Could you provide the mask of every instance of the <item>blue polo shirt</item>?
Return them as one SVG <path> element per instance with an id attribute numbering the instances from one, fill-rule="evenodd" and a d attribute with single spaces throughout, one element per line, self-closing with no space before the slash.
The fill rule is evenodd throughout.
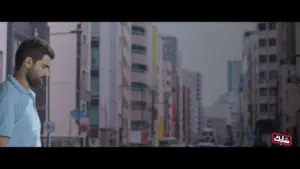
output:
<path id="1" fill-rule="evenodd" d="M 41 143 L 40 136 L 41 127 L 40 120 L 37 113 L 35 101 L 35 94 L 32 90 L 28 89 L 28 90 L 21 86 L 19 82 L 12 76 L 8 76 L 6 81 L 0 84 L 0 136 L 6 136 L 10 138 L 7 147 L 41 147 Z"/>

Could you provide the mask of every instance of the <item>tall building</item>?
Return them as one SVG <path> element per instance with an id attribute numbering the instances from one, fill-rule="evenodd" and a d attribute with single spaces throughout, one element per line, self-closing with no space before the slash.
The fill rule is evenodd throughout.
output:
<path id="1" fill-rule="evenodd" d="M 299 138 L 299 131 L 297 137 L 296 132 L 297 122 L 298 124 L 300 105 L 291 100 L 300 100 L 299 85 L 299 72 L 299 68 L 297 65 L 297 57 L 300 53 L 299 47 L 300 37 L 300 22 L 277 22 L 277 34 L 278 44 L 284 44 L 278 46 L 277 49 L 279 60 L 279 73 L 278 77 L 279 93 L 279 107 L 276 115 L 276 119 L 278 130 L 282 132 L 287 132 L 295 138 Z M 298 145 L 297 139 L 293 139 L 293 144 Z"/>
<path id="2" fill-rule="evenodd" d="M 236 60 L 234 61 L 228 61 L 227 72 L 228 80 L 227 78 L 228 86 L 228 92 L 237 91 L 238 91 L 239 84 L 240 80 L 241 68 L 241 61 Z"/>
<path id="3" fill-rule="evenodd" d="M 50 70 L 50 79 L 49 81 L 50 87 L 49 91 L 50 95 L 49 99 L 50 103 L 49 120 L 55 123 L 55 132 L 51 134 L 52 146 L 56 147 L 65 146 L 86 146 L 87 142 L 87 130 L 89 125 L 89 121 L 87 117 L 83 117 L 75 120 L 71 115 L 71 110 L 88 110 L 90 103 L 90 41 L 91 43 L 90 34 L 90 22 L 53 22 L 49 23 L 50 31 L 50 38 L 51 44 L 57 56 L 61 56 L 53 60 L 52 66 Z"/>
<path id="4" fill-rule="evenodd" d="M 175 116 L 171 117 L 174 121 L 172 125 L 172 129 L 170 131 L 170 136 L 173 136 L 180 140 L 180 121 L 182 121 L 182 115 L 179 110 L 180 110 L 181 103 L 179 97 L 180 99 L 181 94 L 180 87 L 180 76 L 181 62 L 179 54 L 178 45 L 178 41 L 176 37 L 172 36 L 162 36 L 163 44 L 163 55 L 164 59 L 167 59 L 171 61 L 172 67 L 171 77 L 172 93 L 172 113 Z"/>
<path id="5" fill-rule="evenodd" d="M 191 107 L 190 108 L 191 111 L 190 116 L 191 138 L 195 140 L 196 137 L 201 131 L 205 125 L 205 117 L 203 109 L 202 94 L 202 76 L 200 72 L 193 71 L 186 69 L 182 69 L 181 74 L 182 78 L 182 82 L 184 86 L 188 86 L 190 90 L 190 99 L 191 97 L 190 103 Z M 184 108 L 181 112 L 185 113 Z"/>
<path id="6" fill-rule="evenodd" d="M 279 60 L 277 56 L 277 47 L 280 46 L 277 41 L 277 26 L 275 22 L 259 22 L 256 26 L 256 30 L 258 42 L 257 49 L 258 47 L 257 61 L 256 72 L 258 78 L 256 82 L 257 91 L 259 92 L 257 96 L 257 101 L 256 103 L 257 107 L 256 111 L 258 115 L 257 116 L 256 123 L 257 139 L 263 140 L 263 141 L 271 145 L 271 134 L 274 130 L 273 121 L 276 115 L 279 98 L 278 93 L 278 80 Z"/>
<path id="7" fill-rule="evenodd" d="M 153 60 L 152 51 L 152 24 L 144 22 L 133 22 L 132 25 L 132 46 L 131 50 L 132 54 L 131 63 L 132 63 L 131 68 L 132 73 L 131 75 L 132 79 L 131 86 L 132 90 L 131 97 L 131 122 L 130 143 L 135 144 L 147 144 L 150 138 L 149 134 L 152 124 L 151 125 L 152 119 L 152 98 L 151 100 L 152 92 L 152 77 L 151 73 L 152 65 L 152 58 Z"/>
<path id="8" fill-rule="evenodd" d="M 100 23 L 98 22 L 92 22 L 91 25 L 91 70 L 90 74 L 91 78 L 91 84 L 90 82 L 91 88 L 91 105 L 88 111 L 88 113 L 90 120 L 90 135 L 89 133 L 90 141 L 90 146 L 100 146 L 100 122 L 99 124 L 100 118 L 100 109 L 101 107 L 99 106 L 100 100 L 100 92 L 99 88 L 100 84 L 100 77 L 99 79 L 100 71 L 100 47 L 99 43 L 100 35 Z"/>

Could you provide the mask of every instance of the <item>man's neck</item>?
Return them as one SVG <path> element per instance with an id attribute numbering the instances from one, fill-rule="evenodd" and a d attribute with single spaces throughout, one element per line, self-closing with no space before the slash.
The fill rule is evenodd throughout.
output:
<path id="1" fill-rule="evenodd" d="M 20 85 L 26 89 L 29 89 L 30 88 L 27 80 L 25 75 L 18 71 L 16 72 L 15 72 L 13 76 L 20 84 Z"/>

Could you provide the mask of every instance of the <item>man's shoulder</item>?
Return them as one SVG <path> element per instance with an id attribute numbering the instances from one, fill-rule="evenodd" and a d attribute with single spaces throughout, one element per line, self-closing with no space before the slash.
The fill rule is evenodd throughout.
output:
<path id="1" fill-rule="evenodd" d="M 1 83 L 0 84 L 0 100 L 4 98 L 5 97 L 12 98 L 14 98 L 10 96 L 15 96 L 17 93 L 16 89 L 13 86 L 10 82 L 6 81 Z"/>

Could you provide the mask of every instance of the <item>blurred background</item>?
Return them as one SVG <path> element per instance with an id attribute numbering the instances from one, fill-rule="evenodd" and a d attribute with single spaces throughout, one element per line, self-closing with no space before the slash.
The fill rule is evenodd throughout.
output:
<path id="1" fill-rule="evenodd" d="M 144 146 L 165 147 L 237 147 L 272 146 L 272 132 L 287 134 L 293 137 L 293 147 L 298 145 L 297 139 L 300 135 L 300 103 L 300 77 L 300 59 L 300 24 L 295 22 L 142 22 L 0 22 L 0 82 L 5 81 L 7 75 L 13 74 L 15 52 L 22 41 L 28 37 L 37 36 L 49 42 L 57 55 L 51 66 L 49 78 L 45 79 L 45 85 L 39 89 L 34 89 L 37 95 L 37 109 L 42 125 L 42 143 L 44 147 L 118 147 L 127 146 L 140 147 Z"/>

